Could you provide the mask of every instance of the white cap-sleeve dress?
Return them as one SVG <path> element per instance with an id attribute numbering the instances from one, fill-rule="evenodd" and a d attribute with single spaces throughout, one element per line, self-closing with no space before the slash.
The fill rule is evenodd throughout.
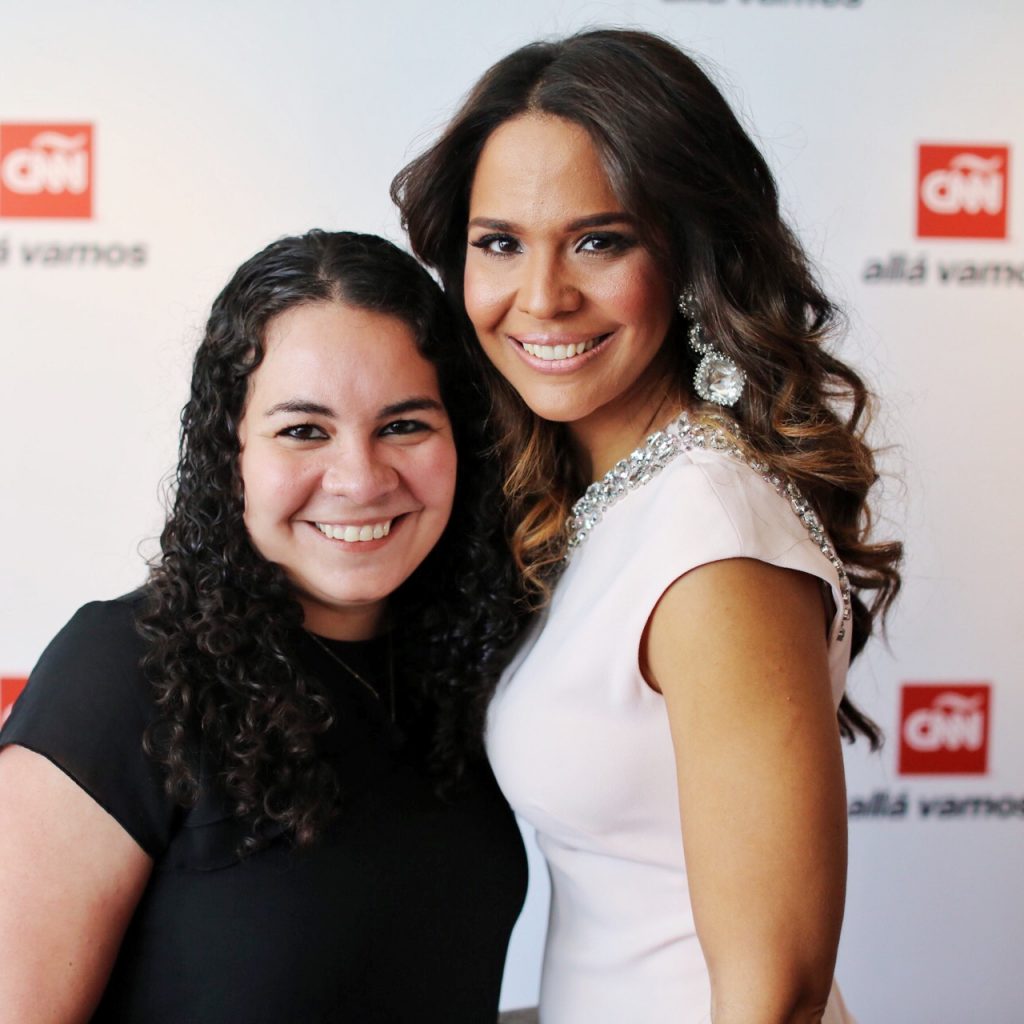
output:
<path id="1" fill-rule="evenodd" d="M 548 609 L 501 682 L 489 713 L 487 745 L 497 780 L 517 813 L 535 828 L 552 877 L 552 901 L 541 992 L 541 1024 L 695 1024 L 711 1020 L 708 972 L 694 926 L 681 838 L 673 746 L 663 697 L 646 685 L 638 666 L 641 636 L 653 608 L 669 585 L 690 569 L 717 560 L 746 557 L 818 576 L 831 591 L 836 613 L 830 631 L 829 681 L 835 706 L 842 696 L 850 651 L 849 592 L 845 574 L 814 514 L 796 491 L 755 461 L 747 458 L 722 428 L 702 425 L 683 415 L 593 486 L 576 510 L 577 541 Z M 834 988 L 825 1023 L 853 1022 Z M 722 815 L 742 814 L 741 808 L 723 806 Z"/>

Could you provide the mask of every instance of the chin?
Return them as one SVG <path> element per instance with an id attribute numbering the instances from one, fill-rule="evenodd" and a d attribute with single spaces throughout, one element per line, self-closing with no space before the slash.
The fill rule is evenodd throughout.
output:
<path id="1" fill-rule="evenodd" d="M 520 398 L 528 409 L 538 417 L 546 421 L 558 423 L 572 423 L 585 418 L 593 411 L 592 403 L 570 399 L 563 396 L 555 396 L 516 390 Z"/>

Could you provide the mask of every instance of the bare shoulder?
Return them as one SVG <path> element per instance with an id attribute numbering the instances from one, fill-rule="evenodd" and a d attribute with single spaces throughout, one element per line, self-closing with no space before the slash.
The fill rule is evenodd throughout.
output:
<path id="1" fill-rule="evenodd" d="M 810 674 L 816 682 L 828 679 L 826 609 L 820 580 L 813 575 L 746 558 L 731 558 L 702 565 L 681 576 L 664 593 L 650 616 L 643 643 L 642 661 L 649 684 L 662 692 L 686 683 L 698 688 L 713 682 L 715 688 L 765 689 L 780 697 L 778 686 L 797 676 Z M 827 684 L 819 688 L 824 697 L 831 700 Z"/>

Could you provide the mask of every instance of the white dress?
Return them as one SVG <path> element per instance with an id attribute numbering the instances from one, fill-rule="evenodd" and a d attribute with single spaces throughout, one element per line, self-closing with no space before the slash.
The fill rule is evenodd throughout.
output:
<path id="1" fill-rule="evenodd" d="M 837 612 L 831 628 L 829 666 L 832 697 L 838 707 L 849 661 L 848 595 L 833 552 L 799 497 L 747 462 L 726 434 L 691 422 L 684 414 L 591 488 L 576 523 L 587 534 L 572 554 L 546 613 L 502 679 L 489 712 L 487 747 L 497 779 L 516 812 L 534 827 L 551 874 L 552 899 L 540 999 L 541 1024 L 703 1024 L 711 1019 L 708 973 L 694 925 L 681 840 L 675 762 L 664 698 L 645 683 L 637 666 L 641 636 L 653 608 L 670 584 L 696 565 L 742 556 L 819 576 L 831 588 Z M 835 988 L 824 1021 L 828 1024 L 852 1022 Z"/>

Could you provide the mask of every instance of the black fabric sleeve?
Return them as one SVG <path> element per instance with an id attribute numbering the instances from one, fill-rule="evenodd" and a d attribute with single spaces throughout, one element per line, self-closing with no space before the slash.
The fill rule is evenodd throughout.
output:
<path id="1" fill-rule="evenodd" d="M 167 846 L 179 811 L 164 791 L 160 771 L 143 750 L 143 733 L 157 712 L 139 664 L 146 648 L 133 623 L 138 595 L 112 600 L 84 605 L 45 649 L 0 734 L 0 747 L 17 744 L 42 755 L 59 767 L 121 824 L 150 857 L 158 858 Z"/>

